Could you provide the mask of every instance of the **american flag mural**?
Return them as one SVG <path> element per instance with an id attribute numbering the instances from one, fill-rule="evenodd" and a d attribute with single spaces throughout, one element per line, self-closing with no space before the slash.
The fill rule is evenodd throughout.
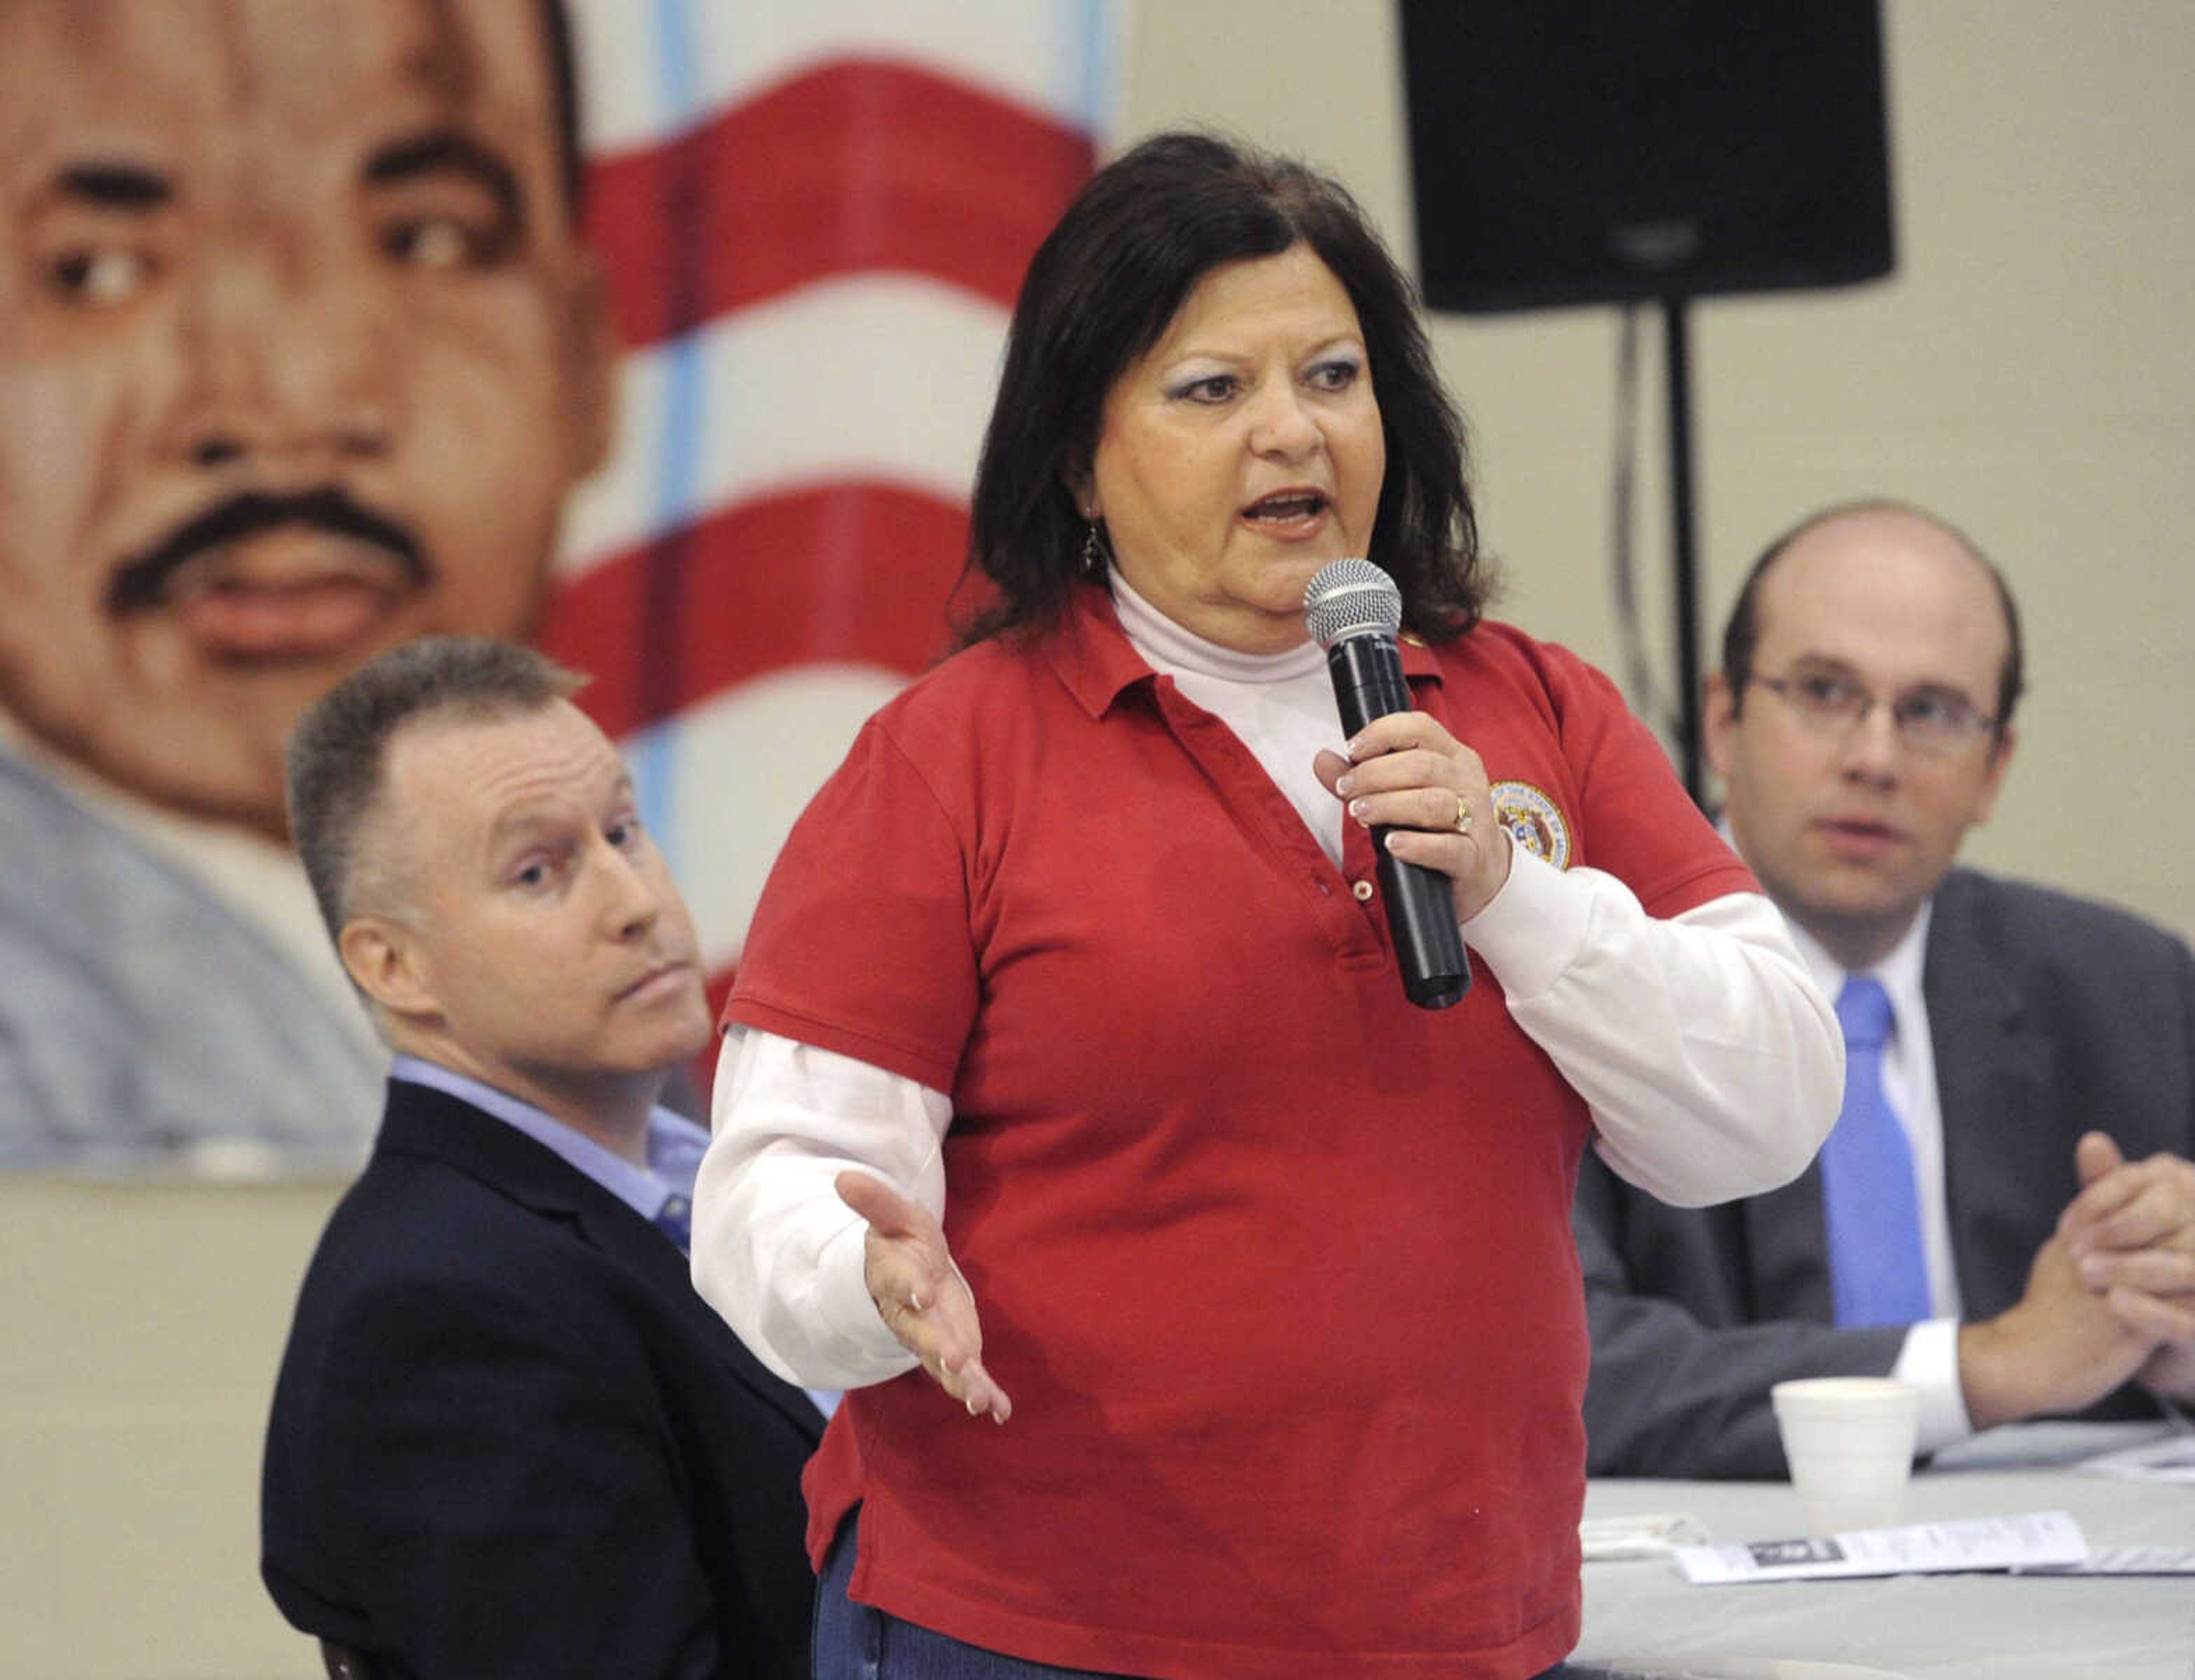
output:
<path id="1" fill-rule="evenodd" d="M 588 157 L 588 233 L 608 268 L 622 352 L 616 451 L 572 508 L 543 645 L 596 680 L 580 699 L 632 762 L 645 811 L 694 913 L 719 1004 L 767 871 L 792 821 L 871 711 L 948 647 L 947 610 L 965 555 L 968 493 L 1014 295 L 1028 256 L 1090 169 L 1114 101 L 1120 16 L 1112 0 L 573 0 Z"/>

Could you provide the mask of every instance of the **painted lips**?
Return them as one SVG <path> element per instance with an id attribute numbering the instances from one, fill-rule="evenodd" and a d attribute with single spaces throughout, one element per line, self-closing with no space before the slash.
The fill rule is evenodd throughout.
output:
<path id="1" fill-rule="evenodd" d="M 342 489 L 330 486 L 297 494 L 247 492 L 229 498 L 187 522 L 118 571 L 109 589 L 109 610 L 120 616 L 170 611 L 187 633 L 216 656 L 243 659 L 308 659 L 343 652 L 365 636 L 379 620 L 431 583 L 431 572 L 418 542 L 405 526 L 362 505 Z"/>
<path id="2" fill-rule="evenodd" d="M 410 575 L 385 548 L 309 529 L 288 528 L 200 550 L 170 575 L 166 601 L 187 633 L 213 653 L 245 659 L 305 658 L 336 653 L 357 642 L 414 591 Z"/>

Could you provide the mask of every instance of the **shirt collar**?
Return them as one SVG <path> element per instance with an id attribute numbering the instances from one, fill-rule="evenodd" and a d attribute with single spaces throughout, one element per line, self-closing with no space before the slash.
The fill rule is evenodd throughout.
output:
<path id="1" fill-rule="evenodd" d="M 659 1105 L 649 1113 L 648 1139 L 648 1166 L 639 1166 L 532 1105 L 471 1077 L 415 1056 L 400 1054 L 394 1059 L 389 1077 L 437 1090 L 456 1097 L 501 1120 L 545 1148 L 651 1222 L 671 1195 L 691 1197 L 700 1159 L 708 1143 L 708 1134 L 695 1124 Z"/>
<path id="2" fill-rule="evenodd" d="M 1826 998 L 1835 1003 L 1852 972 L 1871 973 L 1882 985 L 1891 1002 L 1894 1032 L 1898 1038 L 1912 1043 L 1916 1033 L 1925 1036 L 1927 1019 L 1922 990 L 1927 938 L 1933 917 L 1933 896 L 1924 900 L 1910 925 L 1887 957 L 1867 970 L 1846 970 L 1810 933 L 1788 915 L 1783 918 L 1811 978 Z M 1737 849 L 1725 814 L 1716 818 L 1716 830 L 1726 844 Z"/>
<path id="3" fill-rule="evenodd" d="M 1115 620 L 1137 651 L 1155 670 L 1171 675 L 1190 673 L 1242 684 L 1258 685 L 1293 682 L 1316 674 L 1325 663 L 1321 650 L 1311 642 L 1275 654 L 1253 654 L 1225 647 L 1194 633 L 1151 606 L 1115 570 L 1110 578 Z"/>
<path id="4" fill-rule="evenodd" d="M 1067 688 L 1092 717 L 1102 716 L 1128 687 L 1155 677 L 1153 667 L 1123 625 L 1123 612 L 1104 584 L 1086 580 L 1077 584 L 1058 630 L 1047 638 L 1047 654 Z M 1162 653 L 1184 647 L 1207 649 L 1205 659 L 1276 667 L 1266 680 L 1299 675 L 1293 663 L 1301 655 L 1247 656 L 1201 641 L 1138 601 L 1149 617 L 1167 627 L 1167 640 L 1158 647 Z M 1442 675 L 1437 658 L 1416 634 L 1405 630 L 1397 638 L 1406 678 L 1439 682 Z M 1212 670 L 1213 675 L 1235 675 L 1231 665 Z M 1115 588 L 1126 589 L 1115 574 L 1109 574 Z"/>
<path id="5" fill-rule="evenodd" d="M 1869 974 L 1881 984 L 1891 1002 L 1895 1033 L 1902 1039 L 1924 1029 L 1927 1018 L 1921 988 L 1927 937 L 1933 916 L 1933 899 L 1925 900 L 1900 941 L 1881 961 L 1863 970 L 1847 970 L 1803 928 L 1787 917 L 1786 924 L 1812 980 L 1833 1003 L 1853 973 Z"/>

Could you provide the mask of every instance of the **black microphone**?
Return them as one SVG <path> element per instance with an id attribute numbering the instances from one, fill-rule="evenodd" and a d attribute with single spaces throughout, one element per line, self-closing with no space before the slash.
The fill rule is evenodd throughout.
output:
<path id="1" fill-rule="evenodd" d="M 1305 621 L 1311 636 L 1325 650 L 1344 730 L 1351 739 L 1376 717 L 1414 709 L 1396 638 L 1403 614 L 1400 590 L 1389 575 L 1369 561 L 1347 557 L 1326 565 L 1311 579 L 1305 595 Z M 1452 880 L 1444 873 L 1405 862 L 1387 850 L 1386 826 L 1370 829 L 1390 933 L 1409 1002 L 1422 1008 L 1442 1009 L 1457 1003 L 1469 989 L 1472 975 L 1454 907 Z"/>

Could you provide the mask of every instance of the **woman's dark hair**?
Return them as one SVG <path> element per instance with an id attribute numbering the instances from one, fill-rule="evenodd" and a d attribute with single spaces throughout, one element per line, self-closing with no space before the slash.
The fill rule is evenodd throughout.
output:
<path id="1" fill-rule="evenodd" d="M 968 567 L 994 584 L 1001 599 L 965 626 L 965 641 L 1057 624 L 1080 574 L 1086 529 L 1069 486 L 1090 473 L 1109 390 L 1127 366 L 1156 343 L 1198 282 L 1218 267 L 1309 246 L 1348 292 L 1363 335 L 1386 444 L 1386 470 L 1369 554 L 1399 584 L 1405 624 L 1431 642 L 1453 638 L 1476 623 L 1488 591 L 1466 477 L 1464 423 L 1438 382 L 1412 288 L 1345 188 L 1306 166 L 1206 134 L 1168 131 L 1143 141 L 1088 181 L 1031 260 L 1011 319 L 1000 383 L 975 476 Z"/>

